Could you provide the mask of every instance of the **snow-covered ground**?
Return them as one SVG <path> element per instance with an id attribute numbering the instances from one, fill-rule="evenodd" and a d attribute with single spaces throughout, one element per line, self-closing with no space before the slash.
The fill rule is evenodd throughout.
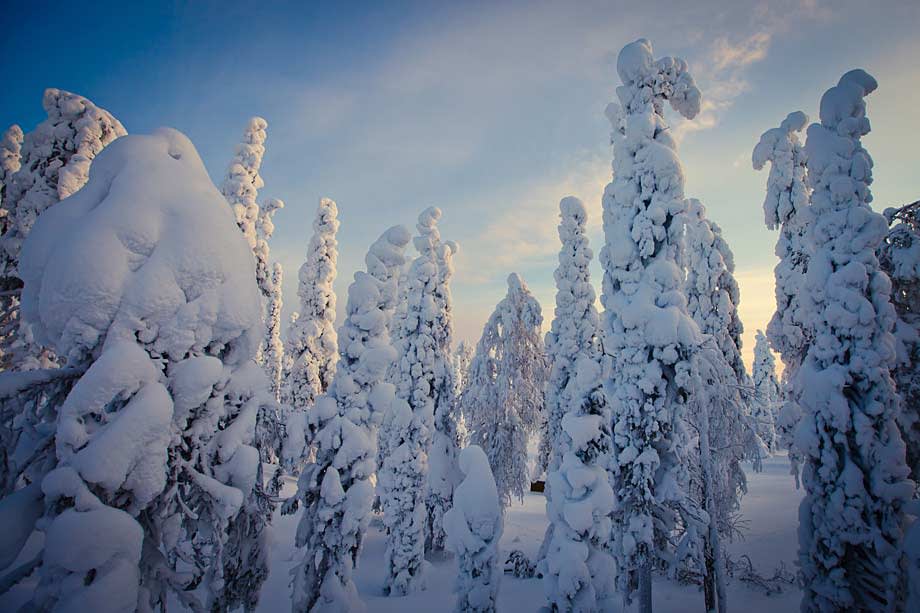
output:
<path id="1" fill-rule="evenodd" d="M 749 473 L 749 492 L 743 499 L 742 515 L 747 529 L 743 539 L 729 545 L 730 557 L 749 556 L 759 574 L 770 576 L 781 562 L 792 572 L 797 547 L 796 528 L 801 491 L 796 490 L 786 455 L 779 455 L 765 461 L 762 473 Z M 405 597 L 391 598 L 383 595 L 385 541 L 379 519 L 375 518 L 368 533 L 356 575 L 356 583 L 370 613 L 386 613 L 451 611 L 454 605 L 453 584 L 456 574 L 456 563 L 451 559 L 431 561 L 426 591 Z M 275 520 L 271 573 L 263 589 L 258 611 L 267 613 L 290 610 L 289 572 L 296 555 L 293 540 L 298 516 L 279 517 Z M 512 549 L 521 549 L 533 560 L 541 543 L 547 522 L 542 494 L 527 493 L 522 505 L 516 502 L 507 513 L 502 541 L 502 560 Z M 729 605 L 742 606 L 745 613 L 762 613 L 797 610 L 800 594 L 797 588 L 790 586 L 783 593 L 769 597 L 735 579 L 728 586 Z M 504 575 L 499 594 L 499 611 L 521 613 L 537 611 L 546 604 L 541 579 L 524 580 Z M 694 588 L 659 579 L 655 584 L 655 613 L 675 613 L 703 609 L 703 594 Z M 294 482 L 286 484 L 286 495 L 294 492 Z"/>

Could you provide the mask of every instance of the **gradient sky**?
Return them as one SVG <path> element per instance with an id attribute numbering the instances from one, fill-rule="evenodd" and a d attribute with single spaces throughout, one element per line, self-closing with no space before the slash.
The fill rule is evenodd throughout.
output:
<path id="1" fill-rule="evenodd" d="M 754 330 L 765 325 L 773 309 L 774 234 L 765 228 L 761 209 L 767 172 L 752 171 L 749 156 L 761 133 L 796 109 L 816 118 L 819 96 L 850 68 L 863 67 L 877 78 L 881 87 L 867 101 L 873 131 L 863 142 L 875 160 L 875 206 L 880 209 L 920 198 L 916 142 L 920 129 L 919 2 L 802 0 L 782 2 L 726 2 L 434 3 L 340 4 L 196 2 L 80 3 L 22 2 L 4 5 L 0 54 L 4 88 L 0 101 L 0 122 L 21 124 L 26 131 L 42 120 L 41 94 L 49 85 L 83 94 L 116 115 L 130 132 L 146 133 L 160 126 L 176 127 L 191 138 L 218 184 L 249 116 L 262 115 L 270 123 L 260 198 L 281 197 L 287 206 L 277 214 L 272 254 L 284 264 L 286 311 L 296 306 L 296 280 L 318 198 L 328 195 L 338 202 L 341 222 L 338 290 L 341 297 L 369 244 L 390 224 L 413 226 L 417 213 L 431 204 L 442 208 L 441 236 L 461 243 L 453 289 L 458 337 L 475 341 L 487 316 L 504 293 L 507 273 L 520 272 L 543 305 L 546 320 L 552 319 L 558 200 L 569 194 L 581 197 L 590 208 L 592 247 L 600 249 L 600 196 L 610 177 L 609 125 L 602 112 L 619 84 L 614 61 L 621 46 L 641 36 L 651 39 L 657 56 L 676 55 L 687 59 L 705 98 L 703 113 L 693 122 L 673 120 L 687 177 L 687 195 L 701 199 L 733 248 L 742 291 L 741 312 L 746 329 L 744 355 L 750 364 Z M 595 285 L 600 288 L 600 267 L 595 264 Z"/>

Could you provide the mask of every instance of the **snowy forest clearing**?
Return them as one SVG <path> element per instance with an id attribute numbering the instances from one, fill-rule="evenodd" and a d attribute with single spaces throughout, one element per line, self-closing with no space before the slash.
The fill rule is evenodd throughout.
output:
<path id="1" fill-rule="evenodd" d="M 758 473 L 746 469 L 750 489 L 742 503 L 743 538 L 726 546 L 733 560 L 747 554 L 761 575 L 770 576 L 782 562 L 788 571 L 794 571 L 797 543 L 797 509 L 802 496 L 789 472 L 788 458 L 783 452 L 764 461 L 762 472 Z M 388 598 L 383 592 L 385 569 L 382 562 L 387 541 L 378 516 L 370 525 L 355 576 L 355 582 L 369 613 L 402 613 L 406 611 L 432 612 L 452 610 L 456 596 L 452 594 L 458 565 L 453 558 L 430 561 L 426 590 L 400 598 Z M 257 611 L 267 613 L 288 610 L 290 569 L 298 559 L 293 537 L 299 518 L 299 513 L 295 516 L 276 516 L 273 525 L 270 571 Z M 522 550 L 530 560 L 535 560 L 547 523 L 544 495 L 528 491 L 522 504 L 515 498 L 507 512 L 504 532 L 500 546 L 503 561 L 511 550 Z M 728 585 L 729 600 L 743 608 L 744 613 L 767 613 L 796 610 L 802 593 L 794 585 L 786 587 L 782 593 L 768 596 L 735 578 Z M 541 578 L 520 579 L 506 573 L 502 578 L 498 599 L 498 612 L 521 613 L 538 611 L 547 604 Z M 702 608 L 702 594 L 697 586 L 682 586 L 659 576 L 654 584 L 655 611 L 675 613 Z M 296 483 L 288 479 L 282 493 L 292 495 L 296 489 Z M 0 599 L 0 609 L 5 609 L 9 601 Z"/>

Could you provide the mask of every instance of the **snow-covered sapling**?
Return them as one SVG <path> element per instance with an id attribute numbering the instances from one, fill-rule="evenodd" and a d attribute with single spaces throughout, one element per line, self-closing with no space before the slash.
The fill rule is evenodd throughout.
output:
<path id="1" fill-rule="evenodd" d="M 495 611 L 502 570 L 500 566 L 498 546 L 503 530 L 503 520 L 498 490 L 490 468 L 488 459 L 480 447 L 472 445 L 462 450 L 459 457 L 459 468 L 464 477 L 463 482 L 454 489 L 453 505 L 444 516 L 447 549 L 455 553 L 458 561 L 458 574 L 455 590 L 457 594 L 456 611 L 466 613 L 491 613 Z"/>

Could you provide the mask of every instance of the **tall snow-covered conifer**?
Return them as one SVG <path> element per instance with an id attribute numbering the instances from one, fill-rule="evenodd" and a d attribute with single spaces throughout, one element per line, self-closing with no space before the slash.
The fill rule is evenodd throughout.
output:
<path id="1" fill-rule="evenodd" d="M 700 110 L 700 94 L 683 60 L 670 57 L 653 60 L 651 44 L 643 38 L 623 48 L 616 65 L 623 84 L 616 90 L 621 105 L 609 104 L 606 114 L 613 124 L 614 180 L 606 187 L 603 200 L 606 243 L 600 255 L 605 274 L 602 301 L 606 309 L 603 328 L 604 351 L 608 354 L 607 397 L 613 408 L 613 485 L 617 503 L 613 548 L 618 560 L 620 590 L 630 596 L 638 586 L 640 611 L 651 611 L 651 572 L 660 555 L 668 516 L 687 503 L 687 469 L 684 463 L 687 445 L 685 405 L 689 394 L 690 361 L 701 340 L 700 330 L 689 315 L 678 260 L 678 241 L 673 235 L 677 216 L 685 211 L 683 171 L 676 152 L 676 144 L 663 115 L 666 100 L 681 115 L 692 119 Z"/>
<path id="2" fill-rule="evenodd" d="M 508 293 L 498 304 L 484 327 L 470 370 L 470 380 L 464 399 L 463 411 L 469 420 L 473 443 L 481 447 L 490 461 L 503 507 L 509 506 L 513 495 L 522 498 L 529 480 L 526 449 L 528 437 L 536 432 L 543 419 L 543 389 L 546 367 L 544 350 L 541 335 L 542 315 L 540 306 L 518 274 L 512 273 L 508 278 Z"/>
<path id="3" fill-rule="evenodd" d="M 879 252 L 880 264 L 892 283 L 891 299 L 899 319 L 896 329 L 900 350 L 899 363 L 893 374 L 902 405 L 900 415 L 901 430 L 907 447 L 907 460 L 912 480 L 920 484 L 920 201 L 897 208 L 889 208 L 884 213 L 891 227 Z"/>
<path id="4" fill-rule="evenodd" d="M 450 346 L 443 343 L 450 340 L 450 312 L 444 309 L 442 278 L 438 258 L 443 247 L 437 225 L 442 211 L 431 206 L 420 214 L 417 223 L 418 235 L 413 241 L 418 254 L 407 270 L 402 291 L 405 301 L 393 323 L 397 359 L 394 370 L 397 399 L 393 404 L 388 419 L 388 451 L 379 474 L 379 488 L 387 534 L 385 590 L 391 595 L 405 595 L 425 587 L 423 575 L 427 520 L 426 503 L 429 472 L 429 461 L 436 408 L 440 405 L 452 408 L 453 392 L 450 377 Z"/>
<path id="5" fill-rule="evenodd" d="M 557 288 L 555 314 L 551 329 L 544 340 L 549 372 L 545 394 L 547 422 L 546 431 L 540 443 L 538 463 L 538 472 L 556 469 L 561 453 L 556 443 L 561 427 L 561 419 L 569 407 L 567 387 L 570 381 L 574 383 L 574 366 L 581 357 L 591 354 L 599 341 L 599 318 L 594 304 L 596 295 L 590 280 L 589 266 L 593 253 L 589 246 L 586 233 L 587 213 L 583 203 L 578 198 L 566 197 L 560 203 L 560 223 L 558 233 L 562 244 L 558 259 L 559 264 L 554 273 Z"/>
<path id="6" fill-rule="evenodd" d="M 273 395 L 280 401 L 281 388 L 283 378 L 284 356 L 284 349 L 281 337 L 281 321 L 283 305 L 282 295 L 283 271 L 280 263 L 276 262 L 272 266 L 271 285 L 271 294 L 266 313 L 266 327 L 268 331 L 266 347 L 265 364 L 265 369 L 270 382 Z"/>
<path id="7" fill-rule="evenodd" d="M 23 247 L 19 270 L 24 281 L 23 314 L 40 341 L 68 360 L 66 368 L 35 372 L 72 379 L 59 405 L 42 405 L 55 414 L 55 429 L 44 443 L 23 429 L 15 447 L 32 444 L 31 464 L 14 466 L 41 484 L 39 512 L 19 524 L 27 533 L 37 526 L 45 535 L 32 606 L 38 609 L 113 611 L 153 610 L 165 606 L 169 591 L 187 608 L 221 610 L 255 602 L 267 570 L 253 567 L 253 560 L 265 559 L 263 532 L 271 510 L 252 517 L 247 530 L 233 533 L 248 501 L 263 497 L 259 453 L 252 436 L 257 413 L 273 404 L 261 371 L 252 361 L 261 322 L 252 260 L 191 142 L 176 131 L 164 129 L 151 136 L 128 136 L 103 152 L 94 163 L 93 180 L 65 201 L 42 214 Z M 246 561 L 247 573 L 234 574 Z"/>
<path id="8" fill-rule="evenodd" d="M 891 283 L 880 267 L 876 253 L 887 233 L 886 219 L 871 210 L 872 160 L 860 141 L 870 130 L 864 98 L 877 88 L 876 80 L 862 70 L 849 71 L 821 97 L 820 122 L 809 126 L 805 148 L 814 221 L 807 234 L 811 253 L 801 302 L 805 324 L 814 336 L 794 382 L 803 413 L 795 434 L 795 447 L 805 460 L 802 475 L 806 495 L 800 508 L 799 555 L 804 582 L 803 611 L 856 610 L 900 610 L 905 589 L 900 548 L 904 526 L 904 506 L 914 493 L 905 461 L 905 447 L 896 423 L 901 406 L 890 373 L 895 365 L 893 327 L 897 318 L 890 300 Z"/>
<path id="9" fill-rule="evenodd" d="M 332 286 L 337 273 L 338 245 L 336 236 L 339 226 L 336 202 L 327 198 L 321 198 L 313 224 L 313 234 L 308 245 L 306 259 L 299 271 L 298 282 L 299 311 L 288 331 L 286 347 L 287 371 L 284 393 L 284 400 L 299 410 L 311 407 L 317 397 L 326 392 L 331 384 L 338 358 L 336 333 L 334 327 L 336 315 L 336 296 Z"/>
<path id="10" fill-rule="evenodd" d="M 776 445 L 775 418 L 780 398 L 779 388 L 775 373 L 775 361 L 766 337 L 762 331 L 758 330 L 755 339 L 753 370 L 753 378 L 755 393 L 752 403 L 752 418 L 757 427 L 758 435 L 769 451 L 774 452 Z"/>
<path id="11" fill-rule="evenodd" d="M 50 88 L 44 91 L 43 105 L 48 117 L 23 137 L 18 170 L 6 177 L 2 206 L 8 213 L 4 223 L 4 233 L 0 242 L 0 291 L 13 292 L 21 287 L 18 265 L 21 246 L 39 216 L 48 208 L 79 190 L 87 181 L 91 162 L 108 144 L 127 133 L 122 124 L 108 112 L 81 96 L 61 90 Z M 14 295 L 4 295 L 0 300 L 3 313 L 0 319 L 10 327 L 2 332 L 3 366 L 7 369 L 31 369 L 50 365 L 48 357 L 35 345 L 28 326 L 19 326 L 19 299 Z"/>
<path id="12" fill-rule="evenodd" d="M 455 241 L 446 241 L 440 245 L 437 252 L 438 268 L 438 285 L 435 294 L 435 302 L 438 313 L 438 325 L 433 329 L 438 354 L 437 361 L 438 376 L 431 447 L 429 455 L 429 466 L 426 507 L 427 526 L 425 536 L 426 552 L 443 550 L 445 546 L 444 515 L 451 504 L 454 488 L 459 482 L 458 454 L 461 448 L 461 434 L 459 428 L 459 405 L 457 373 L 452 362 L 451 348 L 453 340 L 453 309 L 450 282 L 454 272 L 453 257 L 460 249 Z"/>
<path id="13" fill-rule="evenodd" d="M 614 498 L 607 469 L 611 451 L 611 414 L 602 387 L 599 318 L 594 304 L 596 295 L 590 280 L 589 266 L 593 255 L 586 236 L 587 210 L 578 198 L 566 197 L 560 203 L 559 237 L 562 243 L 558 266 L 554 274 L 557 288 L 555 314 L 551 330 L 546 336 L 546 349 L 550 370 L 546 388 L 547 426 L 541 445 L 541 455 L 547 471 L 546 504 L 550 523 L 544 544 L 545 554 L 540 562 L 547 596 L 557 611 L 604 611 L 612 606 L 615 595 L 615 563 L 606 549 L 609 539 Z"/>
<path id="14" fill-rule="evenodd" d="M 411 236 L 403 226 L 394 226 L 385 232 L 371 247 L 365 259 L 367 270 L 357 272 L 349 288 L 345 320 L 338 334 L 340 359 L 331 387 L 305 415 L 305 425 L 316 448 L 316 462 L 307 465 L 299 478 L 297 495 L 284 508 L 289 514 L 300 506 L 304 507 L 295 543 L 304 550 L 302 561 L 294 571 L 293 610 L 302 612 L 318 610 L 355 611 L 364 609 L 353 580 L 353 573 L 368 522 L 374 494 L 371 478 L 376 473 L 377 429 L 383 412 L 389 409 L 395 398 L 395 387 L 384 381 L 388 370 L 397 357 L 389 339 L 389 326 L 396 305 L 398 277 L 404 264 L 404 250 Z"/>
<path id="15" fill-rule="evenodd" d="M 793 447 L 793 437 L 801 413 L 793 384 L 799 366 L 804 359 L 811 334 L 806 324 L 801 304 L 809 255 L 806 235 L 811 220 L 810 195 L 806 179 L 806 156 L 798 135 L 809 121 L 805 114 L 799 111 L 788 114 L 779 127 L 768 130 L 761 137 L 752 154 L 753 167 L 760 171 L 769 161 L 771 166 L 767 182 L 767 193 L 763 207 L 767 227 L 772 230 L 779 229 L 779 237 L 775 249 L 779 261 L 774 269 L 776 309 L 767 327 L 767 336 L 773 348 L 780 354 L 784 367 L 783 375 L 782 404 L 775 421 L 779 447 L 788 449 L 793 473 L 798 478 L 800 460 Z"/>

